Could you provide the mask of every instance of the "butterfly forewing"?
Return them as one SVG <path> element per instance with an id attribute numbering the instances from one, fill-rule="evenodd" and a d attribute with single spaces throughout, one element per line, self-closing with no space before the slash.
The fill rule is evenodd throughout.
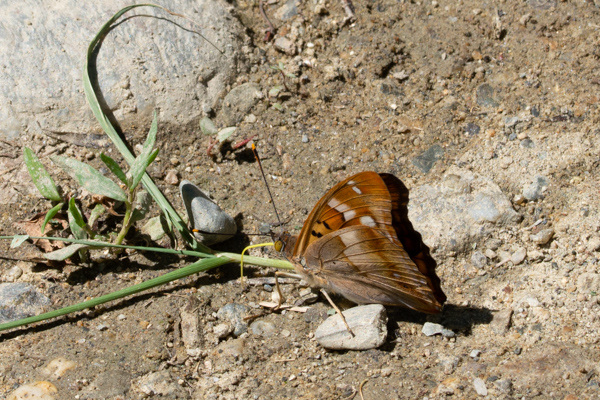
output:
<path id="1" fill-rule="evenodd" d="M 391 240 L 383 231 L 365 226 L 351 226 L 336 231 L 312 243 L 306 250 L 302 272 L 314 276 L 318 282 L 326 283 L 328 288 L 357 303 L 375 303 L 398 306 L 402 306 L 429 313 L 439 312 L 441 305 L 436 299 L 429 285 L 428 278 L 421 273 L 400 244 Z"/>
<path id="2" fill-rule="evenodd" d="M 303 228 L 294 248 L 293 253 L 297 255 L 302 254 L 309 245 L 327 234 L 349 226 L 362 225 L 380 229 L 384 234 L 392 239 L 397 236 L 393 227 L 391 214 L 392 204 L 390 194 L 382 178 L 376 172 L 362 172 L 346 179 L 335 186 L 321 198 L 305 222 Z"/>

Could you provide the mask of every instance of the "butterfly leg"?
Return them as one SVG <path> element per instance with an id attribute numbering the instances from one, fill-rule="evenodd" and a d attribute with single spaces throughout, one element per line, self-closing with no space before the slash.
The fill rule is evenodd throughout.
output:
<path id="1" fill-rule="evenodd" d="M 286 300 L 281 291 L 278 280 L 278 277 L 287 277 L 299 279 L 302 279 L 301 275 L 277 271 L 275 273 L 275 280 L 276 288 L 278 295 L 278 306 L 274 309 L 279 309 L 281 306 L 285 301 Z"/>
<path id="2" fill-rule="evenodd" d="M 348 324 L 344 316 L 341 311 L 337 306 L 332 300 L 328 294 L 324 289 L 320 289 L 321 292 L 329 302 L 332 307 L 334 308 L 341 318 L 351 336 L 355 338 L 355 335 Z"/>

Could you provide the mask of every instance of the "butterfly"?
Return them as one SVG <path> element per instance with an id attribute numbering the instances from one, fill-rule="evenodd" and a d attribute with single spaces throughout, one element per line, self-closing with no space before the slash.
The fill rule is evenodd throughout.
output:
<path id="1" fill-rule="evenodd" d="M 369 171 L 356 174 L 337 184 L 322 197 L 307 218 L 299 235 L 293 236 L 286 232 L 280 234 L 275 243 L 275 248 L 284 253 L 294 266 L 297 273 L 312 286 L 321 288 L 338 294 L 357 304 L 378 304 L 403 307 L 426 313 L 439 313 L 446 299 L 440 285 L 440 280 L 435 271 L 436 263 L 429 253 L 429 249 L 422 241 L 421 236 L 413 227 L 408 218 L 408 188 L 394 175 Z"/>

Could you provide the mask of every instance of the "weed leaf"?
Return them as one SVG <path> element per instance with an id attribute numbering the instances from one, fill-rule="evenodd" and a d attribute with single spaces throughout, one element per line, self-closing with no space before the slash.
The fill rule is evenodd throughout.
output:
<path id="1" fill-rule="evenodd" d="M 108 197 L 120 201 L 127 201 L 127 194 L 120 188 L 118 184 L 103 175 L 98 171 L 92 167 L 86 164 L 74 159 L 61 156 L 51 156 L 50 159 L 65 171 L 83 187 L 90 192 Z"/>
<path id="2" fill-rule="evenodd" d="M 33 182 L 41 194 L 48 199 L 54 201 L 61 201 L 62 199 L 54 182 L 49 174 L 33 151 L 29 148 L 25 147 L 23 151 L 23 157 L 29 173 Z"/>

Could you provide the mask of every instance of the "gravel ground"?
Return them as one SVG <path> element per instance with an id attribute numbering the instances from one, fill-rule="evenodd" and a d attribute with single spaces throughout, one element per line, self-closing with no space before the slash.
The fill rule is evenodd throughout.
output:
<path id="1" fill-rule="evenodd" d="M 425 1 L 381 0 L 355 3 L 356 22 L 343 23 L 346 15 L 340 1 L 270 2 L 264 7 L 279 31 L 268 43 L 257 2 L 235 1 L 232 12 L 247 28 L 244 67 L 213 119 L 219 128 L 237 123 L 236 141 L 255 135 L 275 200 L 289 230 L 296 232 L 317 200 L 337 181 L 364 170 L 393 173 L 411 189 L 411 202 L 441 207 L 439 220 L 414 223 L 425 238 L 449 232 L 430 245 L 448 301 L 440 315 L 429 316 L 401 309 L 388 309 L 388 338 L 380 348 L 364 351 L 328 351 L 319 346 L 313 335 L 331 307 L 321 297 L 304 312 L 266 313 L 257 303 L 271 300 L 271 287 L 258 278 L 273 276 L 272 269 L 248 267 L 255 284 L 242 286 L 237 266 L 189 278 L 85 313 L 0 335 L 0 394 L 3 398 L 25 384 L 39 383 L 27 390 L 51 391 L 56 399 L 133 399 L 144 398 L 243 399 L 314 399 L 473 398 L 562 399 L 599 398 L 599 268 L 600 232 L 598 181 L 600 58 L 600 2 L 577 0 L 479 1 Z M 176 183 L 185 178 L 205 189 L 236 220 L 243 233 L 256 233 L 262 224 L 276 221 L 256 164 L 247 147 L 213 149 L 213 157 L 206 156 L 209 140 L 196 126 L 159 128 L 160 157 L 149 172 L 181 211 Z M 72 304 L 161 274 L 190 261 L 130 254 L 114 262 L 56 267 L 18 260 L 38 253 L 32 244 L 13 251 L 3 244 L 5 259 L 0 261 L 3 282 L 29 283 L 56 307 Z M 494 184 L 496 198 L 507 199 L 515 213 L 510 220 L 482 225 L 476 232 L 441 206 L 444 193 L 477 191 L 475 187 L 458 185 L 469 173 Z M 14 224 L 49 208 L 32 190 L 17 203 L 1 207 L 4 233 L 15 233 Z M 36 149 L 71 154 L 100 165 L 94 150 L 33 136 L 30 145 Z M 309 294 L 305 287 L 287 280 L 282 289 L 291 302 Z M 423 335 L 425 322 L 439 323 L 456 334 L 452 337 Z M 243 234 L 219 246 L 238 253 L 250 240 Z M 436 201 L 419 195 L 425 188 L 441 188 Z M 288 78 L 271 68 L 281 62 Z M 258 249 L 253 254 L 276 256 Z M 138 141 L 143 131 L 130 136 Z"/>

